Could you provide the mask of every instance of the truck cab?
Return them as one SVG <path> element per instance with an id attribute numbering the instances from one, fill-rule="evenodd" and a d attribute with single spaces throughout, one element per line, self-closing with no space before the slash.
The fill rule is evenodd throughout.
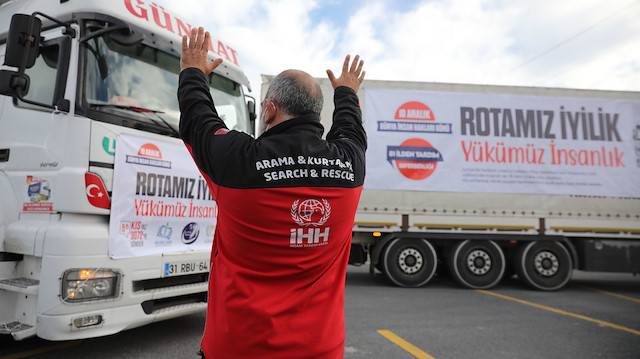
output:
<path id="1" fill-rule="evenodd" d="M 171 250 L 161 253 L 125 258 L 115 258 L 109 254 L 109 234 L 115 158 L 118 135 L 127 134 L 158 141 L 182 144 L 178 132 L 180 113 L 176 96 L 182 35 L 190 33 L 191 24 L 154 3 L 140 0 L 119 0 L 111 2 L 88 0 L 5 1 L 0 7 L 0 141 L 0 300 L 0 334 L 11 334 L 17 340 L 35 335 L 50 340 L 66 340 L 107 335 L 153 322 L 200 311 L 206 309 L 208 270 L 206 264 L 186 274 L 168 275 L 163 269 L 170 263 L 209 263 L 210 250 Z M 237 52 L 221 40 L 213 38 L 210 44 L 209 59 L 222 57 L 224 62 L 209 78 L 210 90 L 218 112 L 229 128 L 253 134 L 255 101 L 245 95 L 250 83 L 240 67 Z M 183 161 L 193 161 L 186 155 Z"/>

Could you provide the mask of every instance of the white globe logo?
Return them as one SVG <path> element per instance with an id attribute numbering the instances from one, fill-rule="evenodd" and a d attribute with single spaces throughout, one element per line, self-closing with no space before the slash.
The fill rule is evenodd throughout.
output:
<path id="1" fill-rule="evenodd" d="M 291 213 L 292 218 L 299 226 L 306 226 L 311 225 L 315 226 L 322 225 L 328 220 L 331 213 L 331 207 L 326 199 L 322 199 L 322 201 L 315 199 L 307 199 L 300 203 L 298 199 L 292 204 Z"/>
<path id="2" fill-rule="evenodd" d="M 320 201 L 313 199 L 309 199 L 302 202 L 299 207 L 299 217 L 306 222 L 316 222 L 324 215 L 325 209 L 323 205 Z M 317 220 L 313 221 L 314 214 Z"/>

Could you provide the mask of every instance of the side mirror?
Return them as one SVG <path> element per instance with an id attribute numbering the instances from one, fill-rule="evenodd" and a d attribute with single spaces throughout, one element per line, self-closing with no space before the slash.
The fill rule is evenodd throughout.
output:
<path id="1" fill-rule="evenodd" d="M 29 76 L 25 74 L 19 75 L 15 72 L 7 70 L 0 70 L 0 94 L 12 96 L 23 96 L 28 92 L 29 88 L 30 80 Z"/>
<path id="2" fill-rule="evenodd" d="M 25 69 L 33 67 L 39 52 L 41 37 L 41 30 L 42 24 L 41 20 L 33 16 L 22 14 L 14 14 L 11 19 L 7 40 L 4 64 L 10 66 L 17 67 L 19 71 L 0 70 L 0 94 L 22 97 L 28 93 L 30 80 L 28 76 L 24 73 Z"/>
<path id="3" fill-rule="evenodd" d="M 247 107 L 249 115 L 249 119 L 250 133 L 255 136 L 255 122 L 257 117 L 255 107 L 256 107 L 256 103 L 254 98 L 249 96 L 246 97 L 248 98 Z"/>
<path id="4" fill-rule="evenodd" d="M 30 68 L 34 66 L 39 50 L 41 38 L 40 34 L 41 32 L 42 23 L 40 19 L 34 16 L 19 14 L 14 14 L 12 17 L 7 41 L 5 57 L 5 65 L 21 68 Z"/>

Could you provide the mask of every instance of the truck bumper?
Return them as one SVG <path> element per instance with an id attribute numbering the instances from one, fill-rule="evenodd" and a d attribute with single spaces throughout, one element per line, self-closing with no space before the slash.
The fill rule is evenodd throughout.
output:
<path id="1" fill-rule="evenodd" d="M 153 322 L 204 311 L 207 303 L 189 303 L 161 309 L 147 315 L 140 304 L 99 310 L 94 310 L 64 315 L 38 315 L 38 321 L 36 333 L 39 337 L 49 340 L 70 340 L 96 337 L 114 334 L 125 330 L 149 324 Z M 83 318 L 87 321 L 94 321 L 98 324 L 78 328 L 74 323 L 82 322 Z"/>

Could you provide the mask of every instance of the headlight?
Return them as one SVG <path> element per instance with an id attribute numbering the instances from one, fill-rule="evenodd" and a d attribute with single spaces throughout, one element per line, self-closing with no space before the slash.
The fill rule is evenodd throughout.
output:
<path id="1" fill-rule="evenodd" d="M 62 280 L 62 291 L 61 295 L 64 301 L 69 302 L 78 302 L 90 300 L 113 298 L 118 297 L 120 278 L 120 274 L 114 270 L 94 269 L 74 269 L 64 273 Z"/>

